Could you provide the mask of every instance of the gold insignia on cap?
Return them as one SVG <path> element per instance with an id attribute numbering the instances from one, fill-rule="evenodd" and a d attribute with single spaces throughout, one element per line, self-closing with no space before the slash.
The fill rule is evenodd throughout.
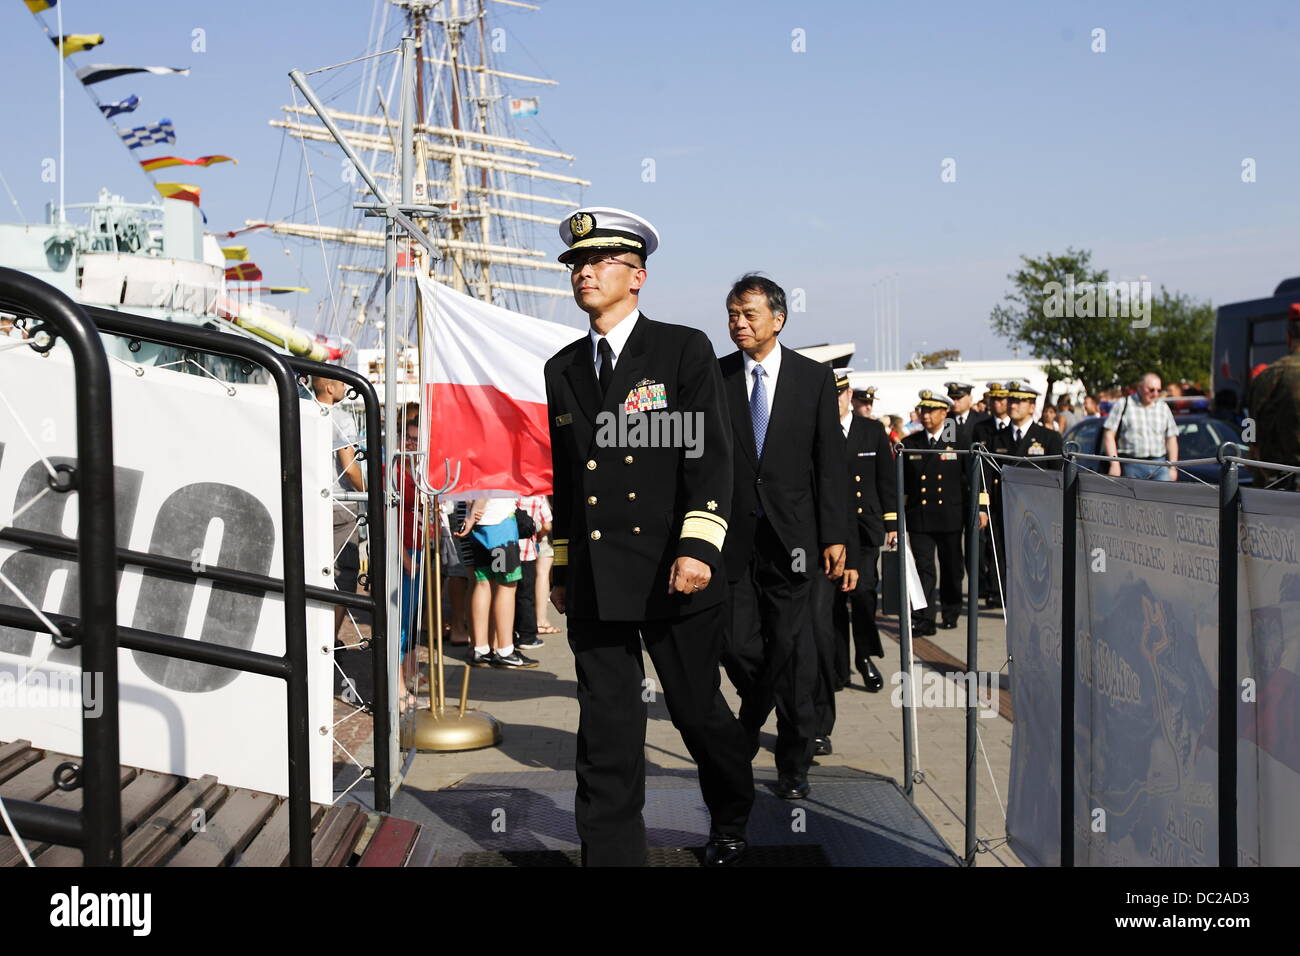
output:
<path id="1" fill-rule="evenodd" d="M 586 236 L 595 227 L 594 218 L 589 213 L 579 212 L 571 216 L 569 225 L 572 233 L 575 238 L 580 239 Z"/>
<path id="2" fill-rule="evenodd" d="M 929 390 L 924 390 L 920 393 L 920 397 L 924 400 L 929 400 L 933 398 L 932 392 Z"/>
<path id="3" fill-rule="evenodd" d="M 706 508 L 711 512 L 716 511 L 718 506 L 717 502 L 714 500 L 709 500 L 706 504 Z"/>

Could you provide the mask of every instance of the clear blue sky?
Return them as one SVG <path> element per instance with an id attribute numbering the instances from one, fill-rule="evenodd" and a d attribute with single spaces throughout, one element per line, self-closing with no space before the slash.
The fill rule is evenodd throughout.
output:
<path id="1" fill-rule="evenodd" d="M 1283 277 L 1300 273 L 1297 94 L 1300 7 L 1288 2 L 1037 2 L 982 4 L 658 0 L 642 4 L 541 0 L 538 13 L 491 5 L 509 40 L 500 68 L 556 78 L 559 88 L 515 85 L 511 93 L 541 96 L 541 116 L 524 133 L 578 155 L 574 173 L 592 181 L 585 202 L 636 209 L 657 224 L 663 238 L 642 303 L 648 315 L 704 328 L 725 347 L 723 296 L 730 281 L 748 269 L 763 269 L 786 287 L 806 290 L 807 312 L 791 316 L 787 344 L 856 340 L 858 368 L 871 367 L 871 284 L 888 273 L 901 275 L 904 350 L 958 347 L 968 359 L 1010 355 L 987 325 L 1020 255 L 1087 247 L 1114 278 L 1141 276 L 1216 304 L 1263 296 Z M 189 78 L 141 77 L 97 86 L 106 100 L 138 93 L 142 122 L 169 115 L 178 127 L 177 155 L 233 154 L 241 161 L 176 177 L 202 185 L 211 227 L 224 230 L 267 215 L 282 134 L 266 125 L 288 100 L 288 69 L 318 67 L 364 53 L 372 0 L 306 0 L 140 3 L 123 0 L 63 0 L 66 32 L 104 32 L 108 42 L 73 61 L 191 66 Z M 40 180 L 41 160 L 57 154 L 56 58 L 21 0 L 0 0 L 0 43 L 8 69 L 0 110 L 8 134 L 0 168 L 31 221 L 56 189 Z M 140 201 L 151 193 L 131 156 L 68 77 L 68 200 L 88 201 L 102 185 Z M 312 284 L 297 306 L 308 325 L 325 288 L 317 252 L 266 235 L 247 239 L 272 284 Z M 300 182 L 298 143 L 289 141 L 271 216 L 286 214 Z M 191 30 L 206 30 L 207 52 L 191 53 Z M 955 158 L 957 182 L 940 182 L 940 163 Z M 1241 162 L 1256 160 L 1258 182 L 1241 183 Z M 642 159 L 656 160 L 657 181 L 641 182 Z M 1091 52 L 1092 30 L 1106 30 L 1106 53 Z M 791 51 L 794 29 L 806 31 L 806 53 Z M 17 219 L 6 195 L 4 220 Z"/>

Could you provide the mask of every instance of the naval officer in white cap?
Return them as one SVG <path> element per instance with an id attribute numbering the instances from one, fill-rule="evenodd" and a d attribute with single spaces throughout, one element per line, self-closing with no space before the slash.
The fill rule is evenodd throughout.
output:
<path id="1" fill-rule="evenodd" d="M 744 857 L 746 824 L 755 797 L 746 734 L 721 695 L 719 666 L 727 609 L 722 551 L 732 505 L 732 457 L 721 376 L 708 336 L 696 329 L 654 321 L 640 311 L 639 295 L 647 279 L 646 260 L 658 247 L 659 235 L 648 221 L 624 210 L 588 206 L 566 217 L 559 230 L 566 247 L 559 259 L 570 266 L 574 300 L 590 320 L 590 333 L 554 355 L 544 368 L 554 472 L 554 606 L 567 616 L 569 642 L 575 656 L 580 712 L 577 744 L 575 813 L 584 865 L 642 865 L 648 856 L 644 820 L 646 694 L 642 641 L 653 662 L 673 721 L 697 765 L 701 791 L 711 817 L 705 865 L 735 865 Z M 690 442 L 633 443 L 632 419 L 644 416 L 651 435 L 674 434 L 660 424 L 683 423 L 676 433 Z M 622 417 L 630 427 L 601 427 Z"/>

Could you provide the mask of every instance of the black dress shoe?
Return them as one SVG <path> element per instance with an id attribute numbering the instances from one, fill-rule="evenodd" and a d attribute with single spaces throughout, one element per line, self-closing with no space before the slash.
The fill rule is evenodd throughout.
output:
<path id="1" fill-rule="evenodd" d="M 781 774 L 778 778 L 776 790 L 776 795 L 782 799 L 793 800 L 806 798 L 810 792 L 810 786 L 805 775 L 796 776 Z"/>
<path id="2" fill-rule="evenodd" d="M 944 617 L 937 626 L 943 629 L 954 629 L 958 626 L 958 622 L 956 618 Z"/>
<path id="3" fill-rule="evenodd" d="M 869 657 L 868 657 L 858 663 L 859 670 L 863 678 L 865 687 L 868 692 L 875 693 L 881 690 L 883 686 L 883 677 Z"/>
<path id="4" fill-rule="evenodd" d="M 827 736 L 814 737 L 814 756 L 821 756 L 833 754 L 831 739 Z"/>
<path id="5" fill-rule="evenodd" d="M 705 848 L 704 857 L 704 863 L 705 867 L 728 866 L 737 866 L 742 864 L 747 848 L 747 843 L 744 839 L 728 837 L 711 837 Z"/>
<path id="6" fill-rule="evenodd" d="M 913 632 L 916 636 L 933 636 L 937 633 L 934 621 L 926 619 L 920 619 L 914 623 Z"/>

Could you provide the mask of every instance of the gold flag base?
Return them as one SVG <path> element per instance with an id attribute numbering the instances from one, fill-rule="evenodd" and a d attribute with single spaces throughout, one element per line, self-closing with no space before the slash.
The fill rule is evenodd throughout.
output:
<path id="1" fill-rule="evenodd" d="M 440 715 L 428 709 L 417 710 L 412 720 L 403 722 L 401 744 L 403 748 L 414 748 L 422 752 L 451 752 L 481 749 L 496 745 L 501 739 L 501 724 L 491 714 L 473 709 L 467 709 L 463 713 L 457 709 L 448 710 Z"/>

